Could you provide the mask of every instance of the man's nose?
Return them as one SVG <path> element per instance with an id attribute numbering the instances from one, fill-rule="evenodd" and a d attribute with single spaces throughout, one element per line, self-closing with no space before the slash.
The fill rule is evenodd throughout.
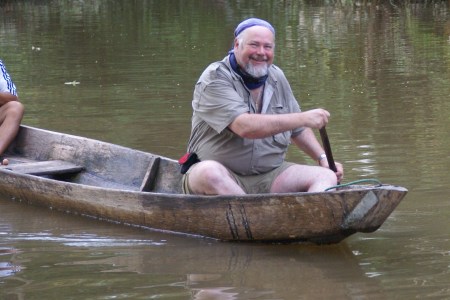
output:
<path id="1" fill-rule="evenodd" d="M 262 46 L 257 47 L 257 54 L 260 55 L 265 55 L 265 48 L 262 44 Z"/>

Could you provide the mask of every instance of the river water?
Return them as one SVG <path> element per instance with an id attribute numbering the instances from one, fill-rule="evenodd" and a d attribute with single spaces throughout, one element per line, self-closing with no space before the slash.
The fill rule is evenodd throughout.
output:
<path id="1" fill-rule="evenodd" d="M 276 64 L 283 69 L 303 109 L 325 107 L 333 115 L 327 127 L 335 159 L 343 163 L 346 171 L 345 181 L 373 178 L 409 188 L 409 194 L 379 230 L 370 234 L 357 234 L 336 245 L 272 245 L 227 243 L 118 225 L 30 206 L 0 198 L 0 299 L 375 299 L 450 298 L 450 200 L 448 187 L 450 163 L 450 100 L 450 23 L 448 1 L 401 1 L 373 1 L 367 5 L 365 1 L 221 1 L 203 0 L 131 1 L 107 0 L 0 1 L 0 55 L 17 86 L 20 98 L 27 108 L 23 124 L 94 138 L 175 158 L 184 153 L 190 128 L 192 90 L 197 78 L 210 62 L 222 59 L 231 45 L 233 30 L 239 21 L 252 15 L 271 20 L 277 31 Z M 292 147 L 287 158 L 291 161 L 313 163 Z"/>

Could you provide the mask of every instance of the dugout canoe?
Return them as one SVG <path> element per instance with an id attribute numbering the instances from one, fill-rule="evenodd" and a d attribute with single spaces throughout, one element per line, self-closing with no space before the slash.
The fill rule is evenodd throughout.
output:
<path id="1" fill-rule="evenodd" d="M 355 185 L 318 193 L 251 194 L 242 196 L 207 196 L 185 195 L 181 193 L 181 176 L 178 162 L 169 158 L 92 139 L 22 125 L 19 133 L 4 155 L 9 161 L 9 165 L 0 167 L 0 197 L 35 205 L 43 206 L 64 212 L 169 232 L 201 236 L 226 241 L 293 242 L 336 243 L 357 232 L 369 233 L 378 229 L 407 194 L 406 188 L 390 185 Z"/>

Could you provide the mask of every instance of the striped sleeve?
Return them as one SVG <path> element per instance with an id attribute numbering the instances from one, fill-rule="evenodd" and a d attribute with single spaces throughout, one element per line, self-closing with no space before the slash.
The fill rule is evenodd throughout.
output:
<path id="1" fill-rule="evenodd" d="M 0 92 L 8 92 L 16 96 L 17 96 L 17 93 L 15 85 L 11 79 L 2 61 L 0 59 Z"/>

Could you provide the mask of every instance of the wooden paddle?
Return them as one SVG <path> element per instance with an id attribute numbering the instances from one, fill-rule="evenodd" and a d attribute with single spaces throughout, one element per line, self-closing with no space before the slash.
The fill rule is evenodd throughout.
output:
<path id="1" fill-rule="evenodd" d="M 321 136 L 322 142 L 327 159 L 329 167 L 332 171 L 337 172 L 337 170 L 333 157 L 330 144 L 325 126 L 319 130 Z"/>

